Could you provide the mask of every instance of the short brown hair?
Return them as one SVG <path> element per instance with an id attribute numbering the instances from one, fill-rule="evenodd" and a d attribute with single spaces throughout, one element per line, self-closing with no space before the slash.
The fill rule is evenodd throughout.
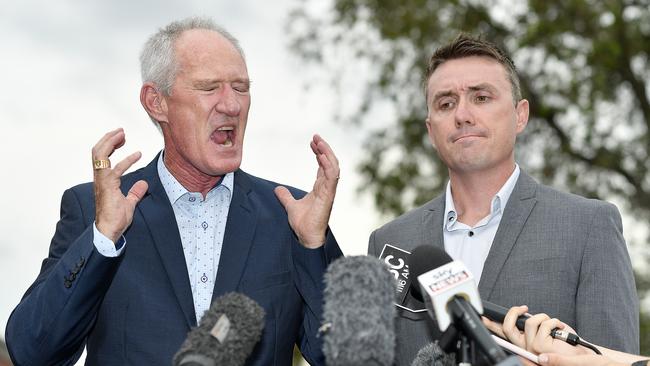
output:
<path id="1" fill-rule="evenodd" d="M 426 71 L 424 79 L 424 84 L 425 96 L 427 93 L 427 85 L 430 77 L 439 66 L 445 62 L 451 60 L 474 56 L 478 56 L 487 57 L 493 59 L 502 65 L 506 70 L 511 86 L 513 99 L 515 103 L 522 99 L 520 81 L 514 63 L 502 49 L 492 43 L 476 37 L 461 33 L 452 42 L 437 49 L 430 58 Z"/>

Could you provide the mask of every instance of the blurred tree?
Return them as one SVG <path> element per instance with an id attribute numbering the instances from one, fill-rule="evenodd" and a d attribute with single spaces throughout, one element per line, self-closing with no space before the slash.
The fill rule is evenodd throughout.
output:
<path id="1" fill-rule="evenodd" d="M 517 146 L 517 160 L 525 170 L 546 183 L 586 196 L 616 201 L 639 222 L 650 223 L 650 85 L 650 0 L 568 0 L 562 1 L 444 0 L 302 0 L 291 14 L 287 24 L 293 50 L 314 66 L 327 69 L 335 88 L 342 90 L 337 118 L 345 123 L 360 126 L 370 131 L 363 143 L 365 156 L 359 166 L 363 181 L 360 189 L 372 195 L 377 208 L 385 215 L 396 215 L 427 201 L 443 190 L 448 174 L 427 140 L 424 122 L 426 111 L 421 80 L 428 58 L 436 47 L 451 40 L 460 32 L 483 36 L 508 51 L 518 67 L 524 95 L 531 103 L 531 119 Z"/>

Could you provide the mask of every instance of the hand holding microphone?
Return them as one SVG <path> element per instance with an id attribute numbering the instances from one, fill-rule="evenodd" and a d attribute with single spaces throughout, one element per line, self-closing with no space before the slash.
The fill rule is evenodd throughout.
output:
<path id="1" fill-rule="evenodd" d="M 504 316 L 488 319 L 484 317 L 483 321 L 487 328 L 496 334 L 518 346 L 536 354 L 547 352 L 553 352 L 571 355 L 592 354 L 600 352 L 593 349 L 591 345 L 579 339 L 575 332 L 571 327 L 557 319 L 551 318 L 545 314 L 527 315 L 528 307 L 524 305 L 512 307 Z M 523 332 L 518 323 L 518 322 L 524 315 L 526 320 Z M 564 340 L 566 336 L 576 340 L 577 346 Z M 500 319 L 504 324 L 497 323 Z"/>

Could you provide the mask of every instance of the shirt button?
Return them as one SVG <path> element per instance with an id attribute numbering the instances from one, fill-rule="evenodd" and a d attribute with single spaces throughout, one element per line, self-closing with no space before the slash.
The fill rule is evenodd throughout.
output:
<path id="1" fill-rule="evenodd" d="M 473 231 L 469 231 L 468 235 L 470 236 L 468 237 L 472 237 L 474 234 L 474 232 Z"/>
<path id="2" fill-rule="evenodd" d="M 204 230 L 208 228 L 208 223 L 204 221 L 205 222 L 202 222 L 201 226 Z"/>
<path id="3" fill-rule="evenodd" d="M 190 198 L 189 196 L 189 201 L 191 202 L 195 202 L 196 198 L 196 197 L 191 196 Z"/>

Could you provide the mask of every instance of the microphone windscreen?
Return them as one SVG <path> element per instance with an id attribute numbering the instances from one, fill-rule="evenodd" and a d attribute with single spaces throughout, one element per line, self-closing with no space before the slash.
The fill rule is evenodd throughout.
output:
<path id="1" fill-rule="evenodd" d="M 383 262 L 376 258 L 367 256 L 340 257 L 330 265 L 325 275 L 324 308 L 324 322 L 323 349 L 327 366 L 351 366 L 364 365 L 389 366 L 393 364 L 395 349 L 395 309 L 393 304 L 396 282 L 394 277 Z"/>
<path id="2" fill-rule="evenodd" d="M 199 326 L 191 331 L 174 358 L 174 366 L 197 365 L 205 366 L 212 365 L 243 365 L 261 336 L 264 325 L 265 310 L 253 300 L 242 294 L 236 293 L 228 293 L 216 299 L 200 320 Z"/>
<path id="3" fill-rule="evenodd" d="M 410 274 L 413 279 L 411 283 L 411 293 L 413 297 L 420 301 L 424 301 L 417 278 L 419 276 L 429 271 L 442 266 L 453 261 L 453 260 L 443 249 L 429 245 L 422 245 L 414 249 L 411 254 L 409 266 Z"/>
<path id="4" fill-rule="evenodd" d="M 416 356 L 411 365 L 412 366 L 456 366 L 455 355 L 446 353 L 437 343 L 431 343 L 421 349 Z"/>

